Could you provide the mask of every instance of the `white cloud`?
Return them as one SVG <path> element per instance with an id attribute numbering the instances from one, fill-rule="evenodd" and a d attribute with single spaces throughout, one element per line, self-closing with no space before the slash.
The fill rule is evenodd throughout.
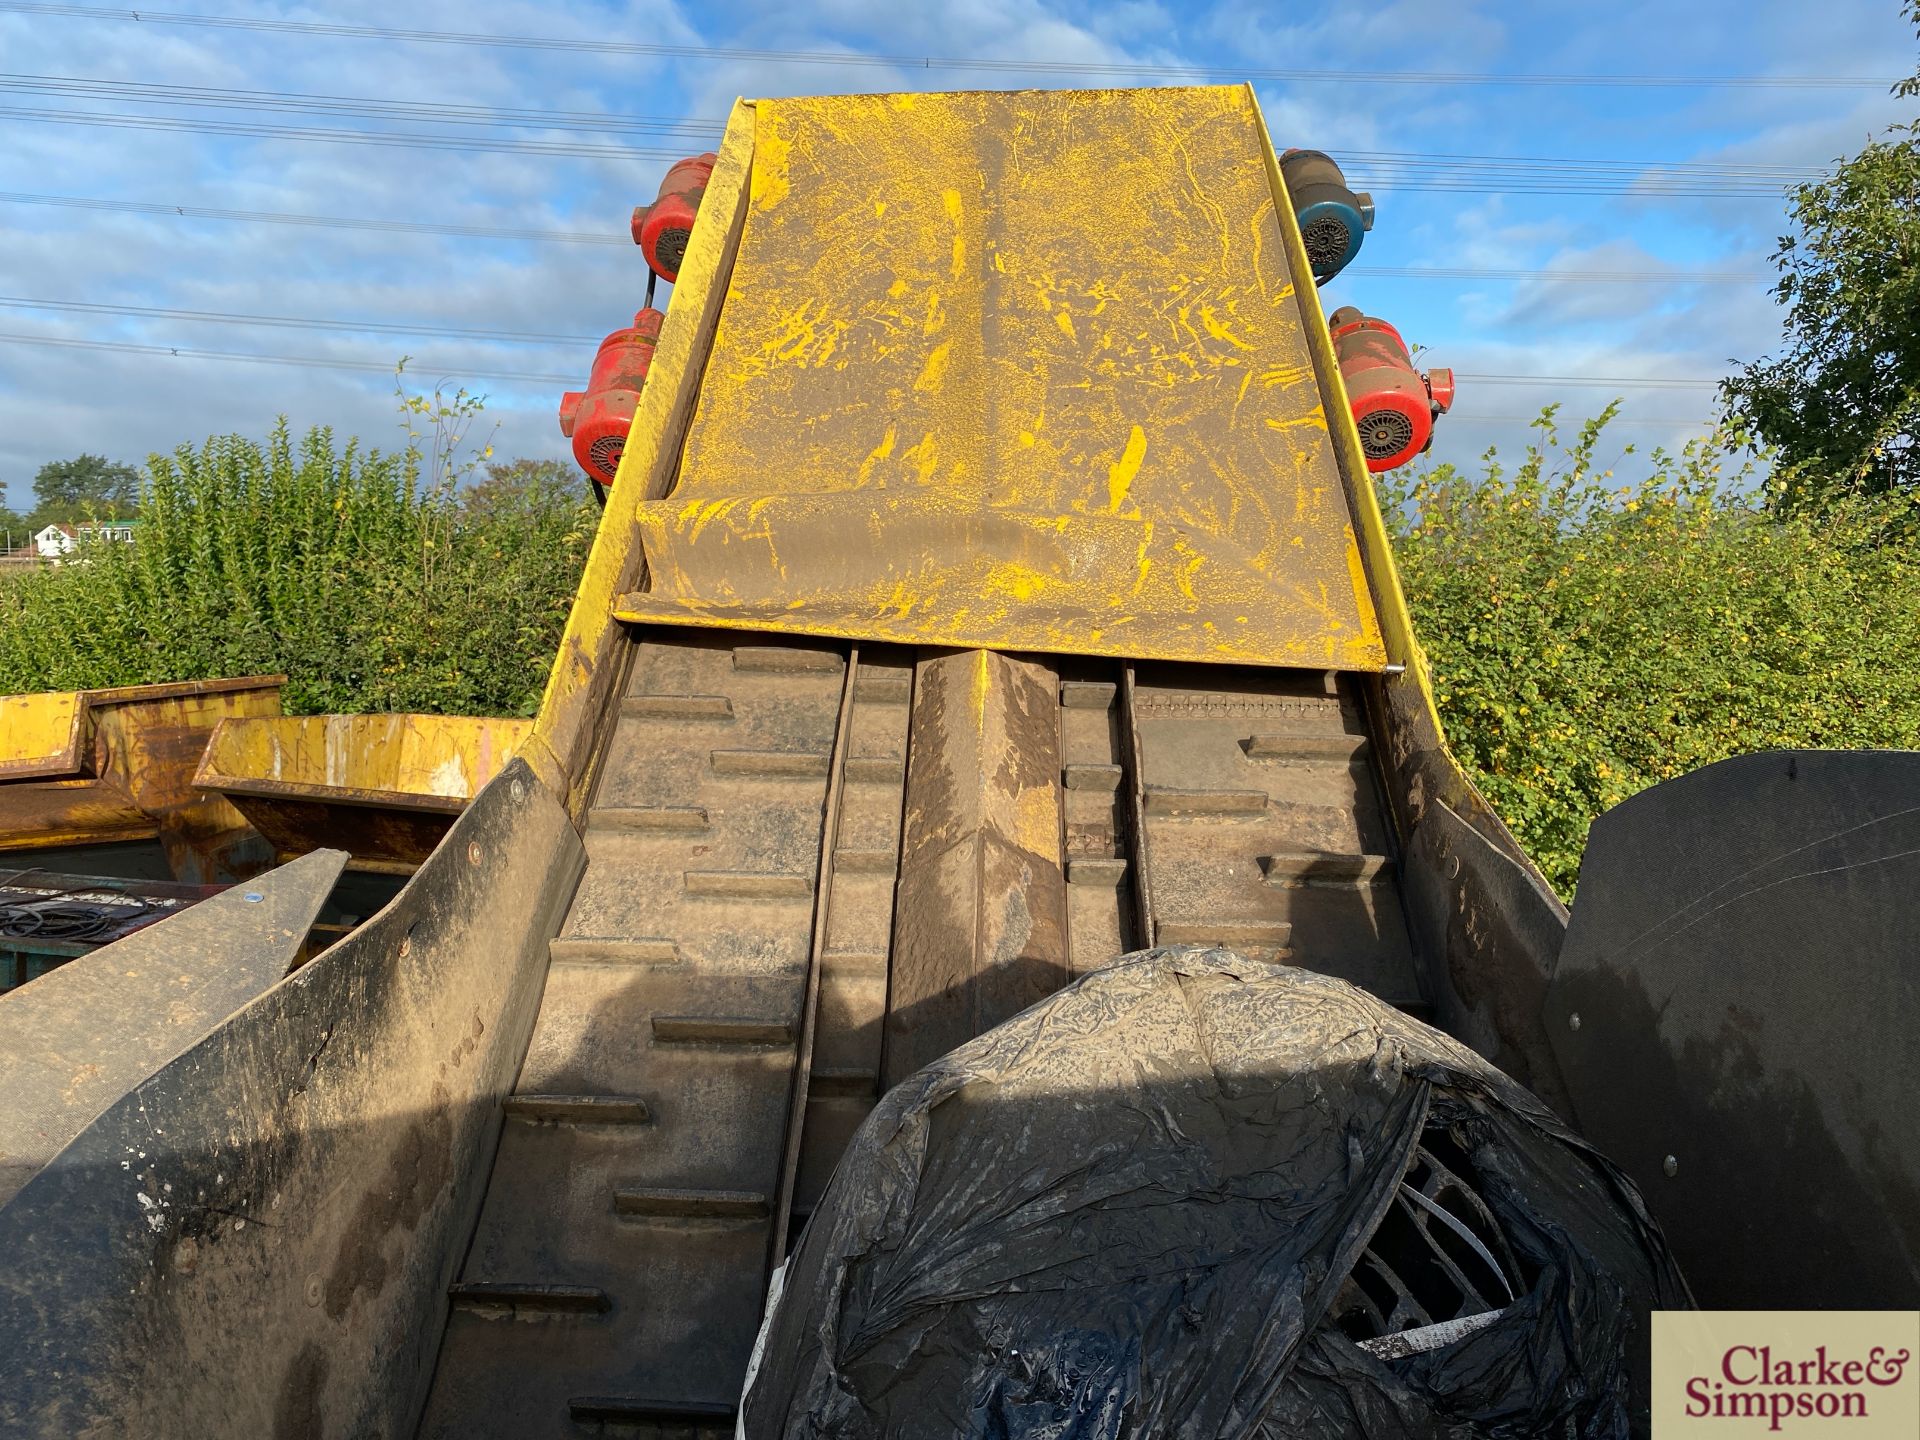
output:
<path id="1" fill-rule="evenodd" d="M 1576 3 L 1286 7 L 1236 0 L 1197 9 L 1156 0 L 960 0 L 940 6 L 866 0 L 695 9 L 663 0 L 558 7 L 535 0 L 421 0 L 407 7 L 343 0 L 319 12 L 283 2 L 248 7 L 245 13 L 433 29 L 903 56 L 1338 69 L 1724 70 L 1838 74 L 1911 69 L 1912 43 L 1890 7 L 1806 7 L 1796 0 L 1630 1 L 1604 12 Z M 625 322 L 644 291 L 645 268 L 631 247 L 522 244 L 1 205 L 0 293 L 112 303 L 582 335 L 578 345 L 517 346 L 0 310 L 0 331 L 381 362 L 410 349 L 426 368 L 585 374 L 595 337 Z M 1073 75 L 757 60 L 724 62 L 382 42 L 0 15 L 0 46 L 14 72 L 720 121 L 735 95 L 1080 83 Z M 623 233 L 628 209 L 650 197 L 666 162 L 403 150 L 0 121 L 0 189 L 291 213 Z M 1899 109 L 1873 91 L 1618 91 L 1301 83 L 1259 87 L 1277 142 L 1325 149 L 1709 159 L 1725 163 L 1815 163 L 1852 148 Z M 87 448 L 129 458 L 229 428 L 259 433 L 278 412 L 389 444 L 398 433 L 384 376 L 0 344 L 0 475 L 21 505 L 38 464 Z M 1778 321 L 1762 290 L 1555 281 L 1446 283 L 1342 279 L 1339 300 L 1383 307 L 1442 364 L 1498 373 L 1717 374 L 1773 343 Z M 1553 269 L 1755 268 L 1779 224 L 1779 205 L 1376 190 L 1382 214 L 1362 263 Z M 561 385 L 491 385 L 505 453 L 565 454 L 552 413 Z M 1471 415 L 1526 413 L 1541 399 L 1605 399 L 1545 385 L 1463 397 L 1440 446 L 1517 434 Z M 1630 402 L 1643 416 L 1699 410 L 1704 392 L 1647 392 Z M 377 122 L 285 114 L 274 123 L 378 129 Z M 131 107 L 14 96 L 4 104 L 110 109 Z M 682 141 L 648 135 L 626 141 L 639 149 L 678 150 Z M 248 121 L 247 112 L 152 111 Z"/>

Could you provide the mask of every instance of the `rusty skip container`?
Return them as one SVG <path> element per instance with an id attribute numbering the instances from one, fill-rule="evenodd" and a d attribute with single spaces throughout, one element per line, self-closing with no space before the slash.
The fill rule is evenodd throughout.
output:
<path id="1" fill-rule="evenodd" d="M 193 783 L 226 798 L 263 834 L 281 859 L 329 846 L 350 852 L 350 868 L 407 874 L 427 856 L 474 794 L 505 765 L 531 728 L 532 721 L 411 714 L 376 714 L 297 717 L 258 717 L 224 723 L 214 730 Z"/>

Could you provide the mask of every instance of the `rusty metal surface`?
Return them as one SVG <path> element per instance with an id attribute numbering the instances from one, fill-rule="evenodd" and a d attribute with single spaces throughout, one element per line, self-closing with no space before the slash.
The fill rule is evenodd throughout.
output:
<path id="1" fill-rule="evenodd" d="M 0 764 L 0 853 L 73 845 L 159 838 L 177 879 L 201 882 L 238 878 L 261 868 L 243 816 L 223 798 L 194 789 L 194 773 L 213 729 L 224 719 L 279 715 L 282 676 L 256 676 L 4 699 L 10 713 L 71 714 L 72 744 L 50 750 L 25 729 L 6 743 L 9 751 L 38 751 L 38 759 L 22 758 L 11 774 Z"/>
<path id="2" fill-rule="evenodd" d="M 1306 328 L 1291 210 L 1276 206 L 1259 116 L 1246 88 L 1213 88 L 829 97 L 757 102 L 751 207 L 675 490 L 638 507 L 651 587 L 619 602 L 622 617 L 920 643 L 1379 670 L 1386 662 Z"/>
<path id="3" fill-rule="evenodd" d="M 1920 1309 L 1920 1106 L 1915 1105 L 1915 1070 L 1920 1061 L 1920 974 L 1912 942 L 1920 875 L 1920 753 L 1796 751 L 1736 757 L 1644 791 L 1593 824 L 1566 944 L 1546 997 L 1545 1020 L 1583 1130 L 1636 1180 L 1707 1308 Z"/>
<path id="4" fill-rule="evenodd" d="M 223 721 L 213 732 L 193 780 L 200 789 L 225 796 L 283 858 L 326 845 L 348 850 L 357 868 L 407 868 L 423 862 L 468 800 L 502 768 L 531 733 L 533 721 L 410 714 L 303 716 Z"/>
<path id="5" fill-rule="evenodd" d="M 216 727 L 206 745 L 193 784 L 226 793 L 428 809 L 455 813 L 506 764 L 533 728 L 530 720 L 393 713 L 294 717 L 277 716 L 225 721 Z"/>
<path id="6" fill-rule="evenodd" d="M 321 851 L 185 909 L 0 997 L 0 1092 L 9 1098 L 0 1111 L 0 1207 L 107 1106 L 204 1037 L 213 1027 L 285 976 L 347 860 L 341 851 Z"/>
<path id="7" fill-rule="evenodd" d="M 1065 870 L 1061 846 L 1061 767 L 1056 673 L 1046 664 L 978 650 L 924 657 L 916 667 L 885 1049 L 885 1087 L 1059 989 L 1068 979 Z"/>
<path id="8" fill-rule="evenodd" d="M 500 1124 L 500 1102 L 523 1056 L 545 969 L 543 947 L 583 860 L 564 810 L 517 760 L 458 819 L 448 840 L 390 905 L 353 935 L 270 989 L 108 1109 L 0 1210 L 0 1333 L 8 1337 L 8 1364 L 0 1369 L 0 1430 L 10 1436 L 149 1435 L 224 1440 L 409 1434 L 437 1349 L 447 1290 L 477 1208 Z"/>

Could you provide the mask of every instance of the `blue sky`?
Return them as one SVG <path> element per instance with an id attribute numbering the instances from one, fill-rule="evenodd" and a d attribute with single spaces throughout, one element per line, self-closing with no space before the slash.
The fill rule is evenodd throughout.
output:
<path id="1" fill-rule="evenodd" d="M 1373 191 L 1380 216 L 1357 267 L 1328 286 L 1329 304 L 1353 303 L 1391 320 L 1438 365 L 1521 382 L 1465 381 L 1434 455 L 1458 460 L 1523 443 L 1525 418 L 1554 400 L 1574 419 L 1624 397 L 1623 442 L 1677 444 L 1713 412 L 1711 382 L 1779 341 L 1766 260 L 1782 227 L 1781 189 L 1913 112 L 1885 84 L 1916 69 L 1916 39 L 1896 0 L 1674 0 L 1614 3 L 1086 4 L 1055 0 L 801 0 L 779 5 L 424 0 L 303 5 L 195 0 L 187 14 L 756 51 L 762 58 L 658 56 L 402 42 L 0 9 L 0 195 L 600 235 L 616 243 L 560 243 L 195 218 L 0 198 L 0 336 L 0 370 L 0 479 L 23 508 L 38 465 L 88 449 L 131 461 L 219 431 L 263 432 L 276 413 L 390 446 L 400 438 L 390 375 L 370 370 L 225 361 L 27 342 L 85 340 L 384 367 L 410 352 L 416 372 L 485 391 L 501 455 L 564 456 L 554 416 L 559 390 L 582 383 L 596 340 L 639 305 L 646 271 L 624 228 L 674 154 L 709 147 L 735 95 L 1127 83 L 1099 65 L 1506 76 L 1792 77 L 1821 84 L 1451 83 L 1299 78 L 1257 83 L 1276 143 L 1329 150 Z M 32 307 L 21 301 L 516 332 L 535 342 L 257 325 Z M 464 138 L 492 149 L 413 148 L 207 131 L 205 123 Z M 260 93 L 483 109 L 422 119 L 262 108 Z M 224 105 L 138 102 L 128 83 L 239 91 Z M 795 52 L 989 61 L 969 68 L 781 59 Z M 577 112 L 573 127 L 498 124 L 503 109 Z M 1090 67 L 1084 75 L 992 67 L 1033 60 Z M 1627 377 L 1657 386 L 1578 385 L 1557 377 Z M 109 82 L 81 93 L 49 93 L 53 81 Z M 539 146 L 600 147 L 600 155 L 528 153 Z M 583 130 L 599 115 L 624 117 L 613 134 Z M 1384 274 L 1413 267 L 1473 272 L 1442 277 Z M 474 379 L 500 373 L 572 379 Z"/>

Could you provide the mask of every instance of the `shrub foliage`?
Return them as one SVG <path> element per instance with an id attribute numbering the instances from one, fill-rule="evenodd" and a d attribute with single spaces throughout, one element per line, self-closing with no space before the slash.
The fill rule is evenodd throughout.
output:
<path id="1" fill-rule="evenodd" d="M 514 472 L 509 482 L 487 485 L 485 505 L 467 506 L 452 466 L 425 477 L 419 448 L 389 455 L 338 442 L 322 427 L 295 441 L 282 420 L 263 444 L 234 434 L 152 458 L 142 493 L 138 544 L 88 546 L 69 563 L 0 582 L 0 694 L 285 671 L 289 678 L 283 701 L 291 713 L 407 710 L 459 714 L 531 715 L 538 702 L 598 514 L 557 466 L 493 467 Z"/>
<path id="2" fill-rule="evenodd" d="M 1733 461 L 1746 437 L 1722 431 L 1675 454 L 1654 451 L 1648 479 L 1623 487 L 1595 462 L 1611 409 L 1564 440 L 1549 409 L 1521 463 L 1509 469 L 1490 450 L 1477 476 L 1446 464 L 1388 479 L 1382 495 L 1397 534 L 1396 552 L 1420 635 L 1433 664 L 1438 702 L 1453 750 L 1562 895 L 1572 894 L 1590 820 L 1642 788 L 1735 754 L 1785 747 L 1914 747 L 1920 743 L 1920 691 L 1910 676 L 1920 631 L 1920 545 L 1910 539 L 1908 496 L 1838 505 L 1820 519 L 1780 515 L 1749 465 Z"/>

